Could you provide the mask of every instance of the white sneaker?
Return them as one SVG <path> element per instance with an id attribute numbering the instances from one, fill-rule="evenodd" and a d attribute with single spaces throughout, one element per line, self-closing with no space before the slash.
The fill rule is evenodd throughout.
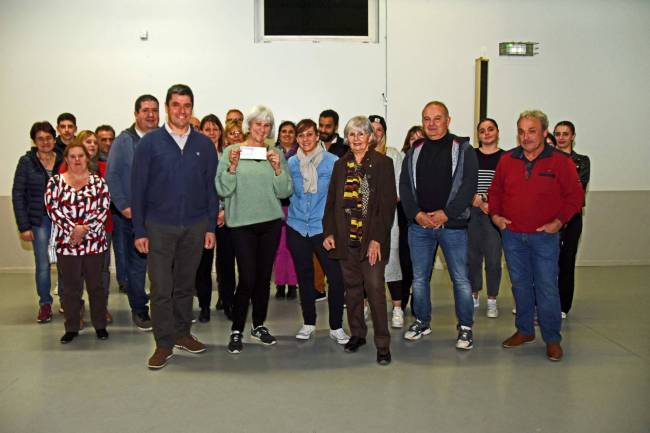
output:
<path id="1" fill-rule="evenodd" d="M 335 330 L 330 330 L 329 334 L 330 338 L 334 340 L 339 344 L 343 345 L 348 343 L 350 339 L 350 337 L 346 334 L 342 328 L 339 328 Z"/>
<path id="2" fill-rule="evenodd" d="M 561 319 L 563 319 L 563 320 L 567 318 L 567 313 L 563 312 L 561 312 Z"/>
<path id="3" fill-rule="evenodd" d="M 391 323 L 392 328 L 402 328 L 404 325 L 404 313 L 401 307 L 394 307 L 392 312 L 392 316 Z"/>
<path id="4" fill-rule="evenodd" d="M 303 340 L 307 340 L 311 338 L 316 329 L 314 325 L 308 325 L 304 324 L 297 333 L 295 337 L 298 339 Z"/>
<path id="5" fill-rule="evenodd" d="M 515 315 L 516 315 L 516 307 L 513 307 L 512 310 L 512 314 Z"/>
<path id="6" fill-rule="evenodd" d="M 487 304 L 487 309 L 486 316 L 489 318 L 497 318 L 499 314 L 497 306 L 497 302 L 496 299 L 489 299 L 488 297 Z"/>
<path id="7" fill-rule="evenodd" d="M 473 298 L 473 304 L 475 309 L 479 308 L 480 305 L 479 296 L 477 292 L 475 297 L 474 295 Z"/>
<path id="8" fill-rule="evenodd" d="M 369 308 L 368 304 L 364 304 L 364 320 L 367 321 L 368 321 L 369 317 Z"/>

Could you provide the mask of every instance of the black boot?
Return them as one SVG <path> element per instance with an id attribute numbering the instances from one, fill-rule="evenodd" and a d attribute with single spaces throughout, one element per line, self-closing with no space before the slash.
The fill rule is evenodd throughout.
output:
<path id="1" fill-rule="evenodd" d="M 233 305 L 231 304 L 224 303 L 224 309 L 223 307 L 224 314 L 227 318 L 228 319 L 232 321 L 233 319 L 233 315 L 232 317 L 233 311 Z"/>
<path id="2" fill-rule="evenodd" d="M 200 309 L 199 318 L 198 317 L 199 322 L 204 323 L 206 323 L 210 321 L 210 309 L 209 307 L 205 307 Z"/>
<path id="3" fill-rule="evenodd" d="M 287 299 L 292 300 L 296 298 L 297 296 L 297 286 L 293 285 L 289 285 L 286 297 Z"/>
<path id="4" fill-rule="evenodd" d="M 61 337 L 60 341 L 62 344 L 66 344 L 71 342 L 74 338 L 78 336 L 79 333 L 74 331 L 68 331 Z"/>
<path id="5" fill-rule="evenodd" d="M 276 285 L 276 293 L 275 298 L 278 299 L 284 299 L 285 297 L 285 285 Z"/>

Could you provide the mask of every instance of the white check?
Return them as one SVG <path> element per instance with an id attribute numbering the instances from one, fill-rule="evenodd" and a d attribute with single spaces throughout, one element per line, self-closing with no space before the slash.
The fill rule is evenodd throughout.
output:
<path id="1" fill-rule="evenodd" d="M 240 155 L 240 159 L 257 160 L 267 160 L 267 147 L 247 146 L 240 146 L 241 151 Z"/>

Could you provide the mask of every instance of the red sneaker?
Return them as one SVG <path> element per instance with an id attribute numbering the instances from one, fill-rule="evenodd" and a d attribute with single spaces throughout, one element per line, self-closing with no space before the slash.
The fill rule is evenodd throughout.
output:
<path id="1" fill-rule="evenodd" d="M 49 304 L 44 304 L 40 306 L 37 318 L 37 322 L 40 323 L 46 323 L 51 321 L 52 317 L 52 312 L 51 305 Z"/>

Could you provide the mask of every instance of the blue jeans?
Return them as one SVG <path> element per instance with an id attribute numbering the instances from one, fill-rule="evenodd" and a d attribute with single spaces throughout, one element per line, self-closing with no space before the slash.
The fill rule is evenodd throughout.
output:
<path id="1" fill-rule="evenodd" d="M 112 212 L 113 230 L 113 250 L 115 258 L 116 276 L 118 283 L 122 285 L 127 283 L 128 279 L 127 250 L 129 248 L 130 244 L 129 240 L 125 237 L 125 231 L 123 227 L 126 223 L 127 225 L 129 221 L 118 212 Z"/>
<path id="2" fill-rule="evenodd" d="M 123 219 L 124 224 L 114 224 L 114 237 L 122 236 L 126 243 L 125 247 L 126 251 L 126 263 L 128 282 L 127 293 L 130 307 L 132 312 L 137 314 L 148 311 L 147 303 L 149 299 L 145 291 L 145 282 L 147 267 L 147 256 L 139 253 L 134 246 L 134 235 L 132 221 L 127 218 Z"/>
<path id="3" fill-rule="evenodd" d="M 545 342 L 558 342 L 562 339 L 560 334 L 561 324 L 561 313 L 558 282 L 559 234 L 539 233 L 517 233 L 506 229 L 502 231 L 503 247 L 512 285 L 516 308 L 516 315 L 515 324 L 518 331 L 527 336 L 535 335 L 534 324 L 534 314 L 536 306 L 542 336 Z"/>
<path id="4" fill-rule="evenodd" d="M 35 261 L 35 277 L 36 287 L 40 305 L 49 304 L 53 304 L 53 299 L 50 293 L 51 287 L 51 266 L 49 261 L 48 246 L 51 233 L 51 220 L 44 214 L 40 226 L 34 226 L 31 228 L 34 238 L 32 242 Z"/>
<path id="5" fill-rule="evenodd" d="M 416 224 L 410 224 L 408 230 L 408 237 L 413 267 L 413 301 L 416 319 L 428 325 L 431 319 L 431 312 L 430 279 L 437 246 L 439 244 L 444 254 L 452 284 L 455 303 L 455 309 L 458 325 L 472 327 L 474 311 L 471 286 L 468 275 L 467 254 L 467 231 L 463 229 L 449 229 L 445 228 L 435 229 L 423 228 Z"/>

